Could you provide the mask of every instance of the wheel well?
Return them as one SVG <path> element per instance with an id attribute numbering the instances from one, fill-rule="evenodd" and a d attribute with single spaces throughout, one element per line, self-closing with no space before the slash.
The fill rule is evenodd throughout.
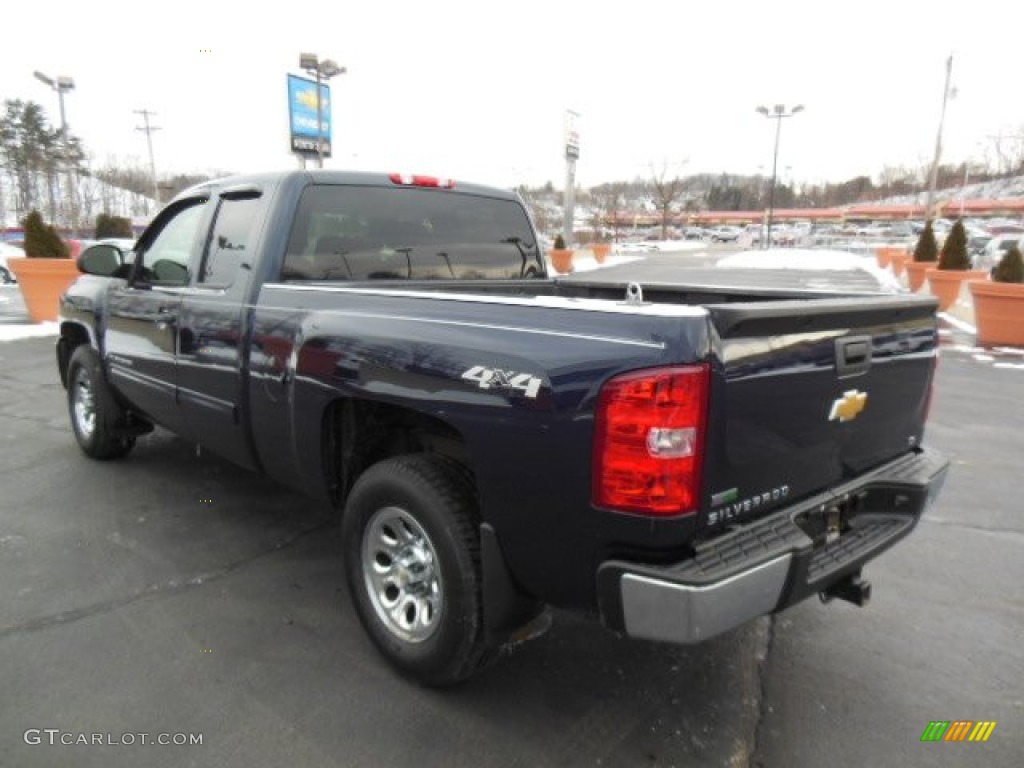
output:
<path id="1" fill-rule="evenodd" d="M 394 456 L 412 453 L 432 453 L 448 457 L 463 467 L 472 480 L 472 472 L 468 449 L 462 434 L 448 423 L 429 415 L 396 405 L 352 398 L 335 400 L 325 411 L 322 433 L 323 470 L 332 502 L 338 506 L 342 505 L 353 485 L 364 470 L 381 460 Z"/>
<path id="2" fill-rule="evenodd" d="M 84 327 L 75 323 L 66 322 L 61 325 L 60 336 L 57 347 L 58 367 L 63 386 L 67 388 L 67 370 L 70 359 L 76 348 L 83 344 L 88 344 L 90 340 L 88 333 Z"/>

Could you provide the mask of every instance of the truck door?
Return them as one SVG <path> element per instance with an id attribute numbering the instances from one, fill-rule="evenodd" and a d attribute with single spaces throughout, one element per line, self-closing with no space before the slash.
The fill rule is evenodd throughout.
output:
<path id="1" fill-rule="evenodd" d="M 247 435 L 243 390 L 246 358 L 243 353 L 248 326 L 247 308 L 265 205 L 260 189 L 248 186 L 223 191 L 215 203 L 213 223 L 194 282 L 183 294 L 179 320 L 178 397 L 189 431 L 199 443 L 245 467 L 254 468 L 255 463 Z"/>
<path id="2" fill-rule="evenodd" d="M 111 289 L 108 295 L 105 341 L 105 354 L 111 382 L 134 406 L 154 421 L 182 436 L 188 435 L 177 400 L 176 391 L 175 360 L 181 299 L 198 256 L 206 229 L 203 224 L 208 207 L 206 197 L 198 197 L 179 201 L 163 210 L 138 245 L 132 274 L 128 281 Z"/>

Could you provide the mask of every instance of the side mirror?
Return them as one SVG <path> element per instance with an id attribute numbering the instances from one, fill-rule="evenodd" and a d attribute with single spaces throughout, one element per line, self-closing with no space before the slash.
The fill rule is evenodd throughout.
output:
<path id="1" fill-rule="evenodd" d="M 76 262 L 79 270 L 87 274 L 107 277 L 111 277 L 124 263 L 124 257 L 122 251 L 112 244 L 96 244 L 85 249 L 79 256 Z"/>

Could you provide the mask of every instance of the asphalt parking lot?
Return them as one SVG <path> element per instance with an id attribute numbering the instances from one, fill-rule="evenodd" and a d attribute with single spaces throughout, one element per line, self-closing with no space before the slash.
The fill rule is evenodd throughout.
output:
<path id="1" fill-rule="evenodd" d="M 810 601 L 695 648 L 681 648 L 622 639 L 586 619 L 559 613 L 548 635 L 516 649 L 462 688 L 439 693 L 412 685 L 390 673 L 363 636 L 344 585 L 337 522 L 330 511 L 161 432 L 145 437 L 127 460 L 102 464 L 85 459 L 73 442 L 53 361 L 52 337 L 0 343 L 0 766 L 321 766 L 843 766 L 1020 765 L 1024 749 L 1024 523 L 1017 481 L 1022 451 L 1024 355 L 974 351 L 968 337 L 949 331 L 927 441 L 953 458 L 953 469 L 939 503 L 910 537 L 865 570 L 875 594 L 867 609 Z M 997 721 L 988 743 L 920 743 L 931 720 Z M 202 744 L 144 744 L 152 740 L 202 737 Z M 62 744 L 95 734 L 103 744 Z"/>

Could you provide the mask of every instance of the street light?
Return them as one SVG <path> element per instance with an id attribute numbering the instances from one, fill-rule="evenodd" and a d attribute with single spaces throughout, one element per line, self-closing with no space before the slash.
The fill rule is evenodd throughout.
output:
<path id="1" fill-rule="evenodd" d="M 340 66 L 332 60 L 328 59 L 320 60 L 316 54 L 301 53 L 299 66 L 308 73 L 314 75 L 316 82 L 317 130 L 317 147 L 318 167 L 323 169 L 322 107 L 321 102 L 321 82 L 347 72 L 346 68 Z"/>
<path id="2" fill-rule="evenodd" d="M 946 60 L 946 70 L 941 112 L 936 141 L 935 152 L 930 174 L 930 179 L 925 213 L 927 221 L 931 222 L 934 218 L 933 210 L 937 184 L 938 169 L 941 158 L 944 123 L 948 100 L 956 96 L 956 89 L 951 87 L 951 78 L 953 59 L 952 53 Z"/>
<path id="3" fill-rule="evenodd" d="M 776 104 L 770 109 L 764 106 L 757 106 L 756 111 L 767 118 L 777 120 L 773 159 L 771 183 L 769 195 L 768 217 L 766 233 L 765 248 L 771 247 L 771 235 L 774 207 L 774 200 L 777 172 L 777 164 L 781 123 L 782 119 L 790 117 L 804 110 L 804 105 L 798 105 L 787 111 L 784 104 Z"/>
<path id="4" fill-rule="evenodd" d="M 60 76 L 56 78 L 52 78 L 38 71 L 34 71 L 34 77 L 58 93 L 61 122 L 61 135 L 64 146 L 66 159 L 68 151 L 68 131 L 64 101 L 64 93 L 74 90 L 75 86 L 73 78 L 66 76 Z M 70 199 L 72 236 L 77 236 L 78 225 L 74 186 L 70 165 L 66 168 Z"/>

